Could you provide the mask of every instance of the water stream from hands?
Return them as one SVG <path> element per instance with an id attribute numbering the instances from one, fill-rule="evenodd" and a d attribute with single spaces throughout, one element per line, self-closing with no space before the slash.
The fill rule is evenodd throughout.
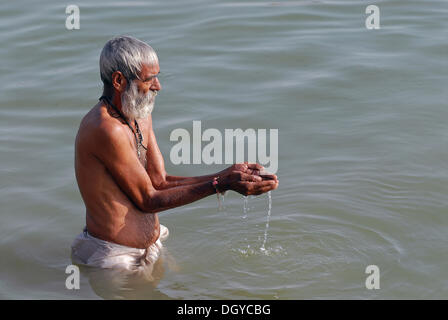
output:
<path id="1" fill-rule="evenodd" d="M 268 198 L 268 210 L 267 214 L 266 223 L 264 234 L 264 239 L 262 244 L 260 248 L 260 251 L 264 253 L 266 252 L 266 248 L 265 247 L 267 239 L 268 232 L 270 220 L 272 205 L 272 200 L 271 191 L 267 192 Z M 249 209 L 248 204 L 248 196 L 243 196 L 244 203 L 243 208 L 243 217 L 241 218 L 245 219 L 247 218 L 247 214 Z"/>
<path id="2" fill-rule="evenodd" d="M 266 194 L 268 194 L 268 210 L 266 224 L 264 236 L 264 240 L 262 245 L 260 249 L 263 253 L 264 252 L 266 251 L 265 246 L 267 239 L 267 235 L 269 227 L 271 213 L 272 203 L 271 191 L 270 191 Z"/>
<path id="3" fill-rule="evenodd" d="M 268 198 L 268 209 L 265 228 L 264 233 L 264 239 L 262 244 L 260 248 L 261 253 L 267 253 L 266 245 L 271 214 L 272 204 L 272 198 L 271 191 L 267 192 Z M 247 214 L 249 210 L 248 201 L 249 197 L 247 196 L 243 196 L 244 203 L 243 208 L 243 219 L 247 219 Z M 223 209 L 225 195 L 223 194 L 218 194 L 218 209 L 221 210 Z"/>
<path id="4" fill-rule="evenodd" d="M 245 219 L 247 218 L 248 206 L 248 196 L 243 196 L 244 201 L 243 212 L 243 217 L 241 218 Z"/>

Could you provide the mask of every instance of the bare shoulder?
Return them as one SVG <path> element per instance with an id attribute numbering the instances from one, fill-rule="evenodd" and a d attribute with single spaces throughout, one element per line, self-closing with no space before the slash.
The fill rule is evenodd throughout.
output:
<path id="1" fill-rule="evenodd" d="M 98 104 L 90 110 L 82 120 L 80 126 L 77 138 L 77 144 L 87 151 L 94 151 L 99 150 L 109 145 L 115 145 L 121 143 L 125 139 L 125 135 L 123 133 L 123 127 L 120 122 L 120 120 L 111 116 L 103 104 Z"/>

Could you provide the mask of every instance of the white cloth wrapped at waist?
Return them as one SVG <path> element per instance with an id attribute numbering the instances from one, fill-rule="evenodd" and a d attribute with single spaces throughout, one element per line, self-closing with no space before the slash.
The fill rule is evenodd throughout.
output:
<path id="1" fill-rule="evenodd" d="M 117 268 L 132 271 L 137 271 L 141 268 L 149 264 L 153 264 L 157 261 L 161 254 L 162 248 L 162 242 L 169 236 L 169 231 L 167 227 L 160 225 L 160 233 L 159 237 L 155 243 L 145 249 L 135 248 L 117 244 L 96 238 L 89 234 L 86 228 L 76 237 L 72 245 L 72 260 L 74 264 L 103 268 Z"/>

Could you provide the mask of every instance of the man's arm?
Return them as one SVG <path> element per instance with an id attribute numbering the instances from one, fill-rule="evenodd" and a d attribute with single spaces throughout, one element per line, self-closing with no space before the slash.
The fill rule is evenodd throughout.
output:
<path id="1" fill-rule="evenodd" d="M 169 175 L 165 172 L 164 160 L 157 143 L 152 124 L 152 116 L 149 117 L 147 161 L 148 165 L 147 172 L 155 189 L 160 190 L 181 186 L 191 185 L 211 181 L 215 177 L 222 179 L 222 177 L 234 171 L 240 171 L 252 175 L 256 175 L 260 173 L 260 171 L 264 169 L 261 165 L 253 163 L 237 164 L 214 174 L 192 177 L 185 177 Z M 274 175 L 267 175 L 263 178 L 275 180 L 278 178 Z"/>
<path id="2" fill-rule="evenodd" d="M 95 150 L 94 154 L 105 166 L 117 184 L 133 203 L 137 207 L 143 212 L 154 213 L 187 204 L 203 198 L 216 192 L 212 180 L 189 185 L 175 187 L 164 190 L 156 190 L 153 185 L 150 178 L 139 161 L 133 146 L 130 143 L 127 135 L 122 128 L 114 125 L 102 125 L 104 126 L 96 129 L 91 140 L 92 146 L 91 150 Z M 276 188 L 279 183 L 274 181 L 261 181 L 260 177 L 250 175 L 240 172 L 234 172 L 223 177 L 222 181 L 218 183 L 219 191 L 234 190 L 243 194 L 260 194 Z"/>
<path id="3" fill-rule="evenodd" d="M 258 164 L 254 163 L 247 163 L 243 163 L 235 164 L 219 172 L 214 174 L 201 176 L 191 177 L 184 177 L 168 175 L 166 174 L 164 182 L 160 185 L 158 189 L 165 189 L 174 187 L 178 186 L 187 185 L 193 184 L 201 182 L 209 181 L 215 177 L 217 177 L 221 179 L 232 172 L 237 171 L 245 173 L 251 175 L 256 175 L 258 176 L 263 173 L 264 167 Z M 263 180 L 277 180 L 277 176 L 272 174 L 263 174 L 262 177 Z"/>
<path id="4" fill-rule="evenodd" d="M 175 187 L 163 190 L 156 191 L 152 193 L 148 207 L 148 211 L 151 213 L 155 213 L 183 205 L 190 203 L 216 193 L 215 185 L 213 187 L 213 180 L 210 181 L 202 182 L 195 184 Z M 218 186 L 219 191 L 221 192 L 229 190 L 233 190 L 245 195 L 258 195 L 277 188 L 278 182 L 273 180 L 263 182 L 261 177 L 246 174 L 241 172 L 235 171 L 230 175 L 225 177 Z"/>

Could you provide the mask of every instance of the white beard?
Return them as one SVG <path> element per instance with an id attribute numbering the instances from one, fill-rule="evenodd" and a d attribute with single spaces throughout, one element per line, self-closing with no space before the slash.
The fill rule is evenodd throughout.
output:
<path id="1" fill-rule="evenodd" d="M 138 119 L 147 118 L 152 112 L 154 107 L 155 101 L 155 96 L 157 95 L 157 91 L 149 90 L 147 95 L 141 94 L 138 91 L 136 83 L 133 80 L 130 85 L 121 96 L 122 111 L 125 116 L 130 119 Z"/>

